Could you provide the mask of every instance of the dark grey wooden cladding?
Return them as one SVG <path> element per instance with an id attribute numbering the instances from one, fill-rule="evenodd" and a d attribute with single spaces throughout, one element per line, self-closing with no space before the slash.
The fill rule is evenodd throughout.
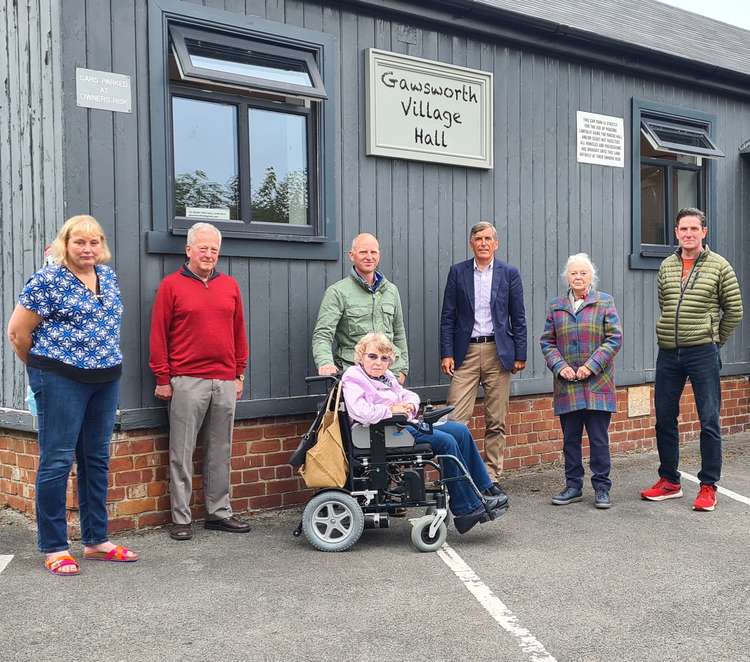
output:
<path id="1" fill-rule="evenodd" d="M 14 356 L 4 332 L 22 286 L 31 274 L 42 263 L 44 247 L 54 238 L 62 214 L 63 192 L 62 170 L 61 63 L 59 22 L 59 3 L 54 0 L 31 0 L 27 2 L 0 3 L 0 157 L 0 227 L 2 250 L 0 269 L 3 342 L 0 352 L 0 405 L 10 408 L 24 408 L 26 381 L 22 365 Z"/>
<path id="2" fill-rule="evenodd" d="M 315 399 L 283 401 L 309 394 L 302 377 L 314 371 L 308 343 L 324 288 L 349 271 L 348 246 L 359 231 L 375 232 L 381 241 L 382 269 L 400 288 L 404 304 L 412 363 L 409 383 L 435 399 L 445 392 L 435 386 L 446 383 L 439 370 L 438 325 L 444 284 L 450 264 L 468 257 L 468 228 L 479 219 L 495 220 L 501 242 L 499 256 L 522 269 L 529 326 L 529 366 L 521 378 L 514 379 L 515 392 L 546 392 L 551 384 L 537 345 L 544 322 L 547 300 L 561 290 L 559 273 L 571 252 L 588 251 L 599 267 L 601 288 L 615 296 L 625 327 L 625 343 L 618 360 L 620 383 L 639 383 L 650 379 L 655 365 L 655 272 L 629 270 L 631 197 L 630 169 L 602 167 L 576 163 L 576 110 L 591 111 L 625 118 L 626 165 L 629 161 L 631 100 L 634 96 L 716 114 L 716 140 L 728 156 L 714 164 L 718 186 L 709 242 L 734 264 L 743 283 L 747 274 L 749 162 L 738 160 L 736 146 L 749 137 L 750 104 L 657 79 L 648 80 L 483 39 L 366 10 L 356 14 L 352 4 L 269 0 L 207 0 L 191 2 L 335 34 L 339 49 L 339 75 L 334 84 L 340 103 L 336 154 L 327 166 L 334 168 L 340 212 L 336 226 L 342 249 L 338 262 L 226 257 L 220 265 L 243 286 L 251 347 L 250 390 L 237 412 L 242 417 L 308 409 Z M 92 210 L 110 234 L 126 307 L 123 342 L 126 361 L 121 402 L 123 411 L 154 408 L 153 380 L 147 366 L 149 313 L 160 278 L 179 267 L 180 257 L 146 254 L 143 235 L 152 229 L 146 0 L 66 0 L 62 5 L 65 96 L 65 215 Z M 370 46 L 495 72 L 495 169 L 484 171 L 365 156 L 364 50 Z M 131 115 L 75 107 L 75 66 L 111 70 L 133 76 L 134 104 Z M 727 373 L 748 373 L 748 324 L 722 352 Z M 4 311 L 33 266 L 9 257 L 15 275 L 12 288 L 4 278 Z M 4 256 L 17 256 L 31 249 L 3 222 Z M 21 390 L 3 368 L 4 404 L 21 407 Z M 3 211 L 19 208 L 18 218 L 28 219 L 17 196 L 3 201 Z M 11 133 L 7 118 L 0 116 L 0 138 Z M 0 141 L 0 165 L 11 151 L 7 141 Z M 263 400 L 279 399 L 279 406 L 264 412 Z M 152 420 L 133 412 L 133 420 Z M 9 365 L 6 345 L 2 365 Z"/>

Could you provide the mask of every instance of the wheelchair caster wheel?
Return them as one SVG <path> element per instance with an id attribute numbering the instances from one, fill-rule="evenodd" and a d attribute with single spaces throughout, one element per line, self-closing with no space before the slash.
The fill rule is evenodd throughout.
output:
<path id="1" fill-rule="evenodd" d="M 302 522 L 302 529 L 308 542 L 318 550 L 332 552 L 344 551 L 352 547 L 360 537 L 364 528 L 364 515 L 362 509 L 356 499 L 343 492 L 335 491 L 320 492 L 310 500 L 304 510 Z"/>
<path id="2" fill-rule="evenodd" d="M 430 536 L 430 527 L 433 521 L 433 517 L 429 516 L 425 516 L 416 521 L 413 526 L 411 533 L 411 540 L 416 549 L 421 552 L 434 552 L 441 548 L 445 542 L 447 537 L 447 527 L 445 522 L 442 522 L 434 536 Z"/>

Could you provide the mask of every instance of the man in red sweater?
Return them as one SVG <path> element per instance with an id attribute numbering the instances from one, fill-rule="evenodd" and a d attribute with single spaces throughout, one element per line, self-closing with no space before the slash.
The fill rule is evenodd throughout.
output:
<path id="1" fill-rule="evenodd" d="M 188 230 L 186 251 L 187 261 L 178 271 L 164 278 L 157 293 L 152 312 L 150 343 L 150 367 L 156 378 L 155 397 L 168 401 L 170 425 L 170 486 L 172 525 L 169 535 L 176 540 L 187 540 L 193 537 L 191 508 L 193 454 L 199 430 L 203 429 L 205 446 L 203 468 L 204 498 L 206 510 L 205 528 L 229 532 L 249 532 L 249 524 L 233 515 L 229 499 L 231 443 L 236 400 L 241 396 L 249 352 L 240 289 L 234 278 L 216 271 L 221 241 L 220 231 L 209 223 L 196 223 Z"/>

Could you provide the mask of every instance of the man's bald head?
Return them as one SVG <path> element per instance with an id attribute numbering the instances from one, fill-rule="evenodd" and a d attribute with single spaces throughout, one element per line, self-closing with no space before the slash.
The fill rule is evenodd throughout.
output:
<path id="1" fill-rule="evenodd" d="M 349 256 L 356 270 L 368 283 L 372 284 L 375 272 L 379 263 L 380 257 L 379 244 L 375 236 L 369 233 L 361 233 L 353 239 Z"/>

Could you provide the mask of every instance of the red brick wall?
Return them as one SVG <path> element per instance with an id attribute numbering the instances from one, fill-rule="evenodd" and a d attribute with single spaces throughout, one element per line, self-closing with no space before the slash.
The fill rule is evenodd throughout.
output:
<path id="1" fill-rule="evenodd" d="M 231 500 L 233 509 L 239 513 L 282 508 L 304 503 L 310 494 L 285 462 L 311 421 L 311 417 L 262 418 L 240 423 L 234 430 L 231 465 Z M 108 503 L 111 530 L 116 531 L 160 525 L 169 522 L 168 467 L 168 439 L 164 430 L 142 430 L 116 434 L 112 441 Z M 558 420 L 553 414 L 551 396 L 512 398 L 506 423 L 508 432 L 504 466 L 511 472 L 562 462 L 561 433 Z M 35 435 L 0 430 L 0 504 L 32 516 L 34 511 L 34 482 L 39 459 Z M 653 394 L 651 389 L 651 415 L 629 418 L 627 414 L 627 388 L 618 390 L 618 413 L 613 417 L 610 432 L 612 454 L 618 454 L 655 448 Z M 750 429 L 750 384 L 745 376 L 722 380 L 722 434 L 732 434 Z M 684 441 L 695 439 L 701 429 L 689 384 L 681 402 L 680 430 Z M 199 458 L 195 463 L 193 510 L 196 520 L 204 516 L 201 465 Z M 69 482 L 68 497 L 69 518 L 75 536 L 77 525 L 77 500 L 74 474 Z M 483 449 L 484 411 L 480 402 L 470 423 L 479 445 Z M 584 437 L 584 455 L 589 451 Z"/>

